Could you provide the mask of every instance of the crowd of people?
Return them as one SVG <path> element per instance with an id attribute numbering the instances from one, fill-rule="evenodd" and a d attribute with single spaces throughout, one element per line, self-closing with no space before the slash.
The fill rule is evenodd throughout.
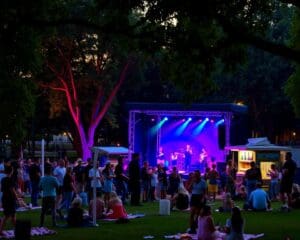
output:
<path id="1" fill-rule="evenodd" d="M 265 211 L 271 209 L 271 202 L 280 199 L 283 203 L 283 209 L 288 209 L 300 207 L 300 189 L 298 185 L 292 184 L 297 164 L 292 160 L 292 155 L 289 151 L 280 170 L 273 164 L 268 173 L 271 179 L 268 192 L 263 189 L 260 169 L 252 162 L 243 179 L 237 179 L 237 171 L 234 163 L 229 160 L 224 171 L 218 172 L 215 164 L 208 168 L 202 174 L 199 169 L 191 172 L 186 180 L 180 175 L 176 167 L 169 170 L 162 163 L 151 167 L 147 161 L 141 163 L 139 154 L 134 154 L 125 172 L 122 156 L 118 158 L 116 167 L 108 160 L 103 168 L 99 168 L 97 163 L 95 167 L 89 158 L 85 164 L 79 159 L 71 164 L 66 158 L 55 162 L 47 159 L 44 165 L 44 177 L 42 171 L 39 159 L 32 159 L 7 162 L 0 162 L 1 196 L 3 212 L 4 216 L 0 224 L 0 235 L 7 220 L 11 218 L 12 224 L 16 223 L 16 207 L 36 207 L 41 204 L 40 226 L 44 226 L 45 215 L 51 210 L 52 224 L 55 227 L 57 217 L 64 218 L 69 226 L 84 226 L 88 224 L 93 214 L 92 210 L 95 203 L 97 219 L 104 218 L 122 219 L 128 217 L 124 206 L 127 202 L 134 206 L 138 206 L 147 201 L 156 201 L 160 199 L 170 199 L 171 209 L 190 210 L 190 233 L 198 233 L 199 239 L 215 239 L 213 235 L 215 228 L 211 215 L 211 210 L 207 202 L 216 200 L 216 196 L 222 196 L 222 205 L 219 209 L 220 212 L 232 212 L 232 216 L 226 223 L 224 231 L 228 233 L 227 239 L 244 239 L 236 237 L 243 233 L 244 221 L 241 216 L 240 209 L 235 206 L 234 199 L 244 200 L 244 210 Z M 30 204 L 26 205 L 21 198 L 30 194 Z M 93 200 L 93 191 L 95 187 L 97 197 Z M 89 209 L 85 215 L 83 207 Z M 41 198 L 41 203 L 37 200 Z"/>

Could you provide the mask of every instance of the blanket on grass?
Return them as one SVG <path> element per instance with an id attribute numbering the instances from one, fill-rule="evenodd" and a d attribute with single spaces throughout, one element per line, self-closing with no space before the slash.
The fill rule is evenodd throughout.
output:
<path id="1" fill-rule="evenodd" d="M 127 219 L 131 219 L 140 218 L 145 216 L 145 214 L 137 213 L 139 214 L 129 214 L 127 215 Z M 109 221 L 115 221 L 118 219 L 113 219 L 105 218 L 100 220 Z"/>
<path id="2" fill-rule="evenodd" d="M 38 207 L 20 207 L 16 209 L 17 212 L 21 212 L 33 210 L 41 209 L 41 206 L 36 206 Z M 0 211 L 3 211 L 3 208 L 0 208 Z"/>
<path id="3" fill-rule="evenodd" d="M 185 233 L 183 234 L 179 233 L 175 235 L 171 235 L 163 236 L 167 239 L 182 239 L 180 238 L 184 236 L 188 237 L 188 235 L 191 239 L 196 240 L 197 240 L 197 235 L 195 234 L 189 234 Z M 244 240 L 247 240 L 256 239 L 260 238 L 264 236 L 264 233 L 259 233 L 261 234 L 244 234 Z M 222 232 L 216 231 L 217 239 L 219 239 L 221 240 L 225 238 L 226 234 Z"/>
<path id="4" fill-rule="evenodd" d="M 56 234 L 56 231 L 48 229 L 49 228 L 43 227 L 32 227 L 31 230 L 31 236 L 35 236 L 50 235 Z M 15 236 L 14 231 L 15 230 L 4 230 L 3 233 L 3 235 L 0 235 L 0 239 L 14 239 Z"/>

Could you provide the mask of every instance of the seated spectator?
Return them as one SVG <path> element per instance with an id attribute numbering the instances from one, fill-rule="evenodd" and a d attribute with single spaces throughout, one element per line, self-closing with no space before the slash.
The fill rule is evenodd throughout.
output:
<path id="1" fill-rule="evenodd" d="M 225 229 L 225 231 L 227 234 L 225 238 L 225 240 L 243 240 L 244 224 L 244 219 L 242 218 L 240 209 L 238 207 L 234 207 L 232 210 L 232 213 L 231 218 L 227 219 Z"/>
<path id="2" fill-rule="evenodd" d="M 106 218 L 113 219 L 127 218 L 127 213 L 123 205 L 122 201 L 117 195 L 115 192 L 111 192 L 110 195 L 110 199 L 108 203 L 107 214 L 106 213 Z"/>
<path id="3" fill-rule="evenodd" d="M 178 188 L 178 193 L 175 194 L 171 200 L 171 208 L 172 210 L 175 206 L 177 210 L 185 210 L 189 208 L 189 194 L 187 190 L 182 186 Z"/>
<path id="4" fill-rule="evenodd" d="M 247 198 L 247 194 L 246 189 L 244 185 L 241 185 L 238 190 L 238 192 L 236 196 L 235 195 L 235 200 L 246 200 Z"/>
<path id="5" fill-rule="evenodd" d="M 262 185 L 261 182 L 258 182 L 256 186 L 257 188 L 253 191 L 251 193 L 249 198 L 248 205 L 249 208 L 254 210 L 255 211 L 265 211 L 269 209 L 270 209 L 270 205 L 271 203 L 269 198 L 268 195 L 265 190 L 262 189 Z"/>
<path id="6" fill-rule="evenodd" d="M 231 197 L 231 195 L 228 191 L 224 196 L 222 201 L 222 205 L 219 209 L 220 212 L 230 212 L 234 206 L 234 203 Z"/>
<path id="7" fill-rule="evenodd" d="M 291 198 L 291 207 L 294 208 L 300 208 L 300 186 L 297 184 L 293 184 Z"/>
<path id="8" fill-rule="evenodd" d="M 211 214 L 211 207 L 206 205 L 203 208 L 198 219 L 197 240 L 213 240 L 217 239 L 216 236 L 215 228 L 213 220 Z"/>
<path id="9" fill-rule="evenodd" d="M 71 207 L 68 212 L 67 220 L 68 226 L 73 227 L 80 227 L 84 225 L 83 212 L 83 208 L 82 210 L 81 204 L 82 202 L 80 198 L 75 198 L 72 203 L 71 206 Z"/>
<path id="10" fill-rule="evenodd" d="M 96 219 L 101 219 L 105 217 L 104 212 L 104 202 L 101 197 L 101 192 L 97 192 L 97 196 L 95 200 L 96 204 Z M 94 199 L 92 199 L 89 204 L 89 217 L 92 218 L 93 216 L 93 209 Z"/>

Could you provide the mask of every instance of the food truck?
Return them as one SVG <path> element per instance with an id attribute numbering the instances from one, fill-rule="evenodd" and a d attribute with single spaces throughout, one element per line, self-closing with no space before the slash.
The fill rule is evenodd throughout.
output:
<path id="1" fill-rule="evenodd" d="M 262 180 L 268 180 L 271 178 L 267 175 L 273 163 L 279 168 L 280 168 L 285 160 L 285 153 L 293 150 L 288 146 L 280 146 L 270 143 L 266 137 L 261 138 L 249 138 L 248 143 L 244 145 L 230 146 L 225 147 L 225 149 L 230 151 L 231 157 L 233 161 L 237 167 L 237 176 L 244 176 L 246 170 L 250 168 L 250 162 L 254 161 L 261 171 L 262 176 Z"/>

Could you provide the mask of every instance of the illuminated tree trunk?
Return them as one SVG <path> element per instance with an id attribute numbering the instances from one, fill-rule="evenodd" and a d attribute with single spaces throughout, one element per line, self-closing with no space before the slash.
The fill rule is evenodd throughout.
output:
<path id="1" fill-rule="evenodd" d="M 48 67 L 55 75 L 57 79 L 53 85 L 42 85 L 56 91 L 62 91 L 66 97 L 68 109 L 75 125 L 76 130 L 80 139 L 80 141 L 82 152 L 82 159 L 85 161 L 92 156 L 91 148 L 93 147 L 95 134 L 96 129 L 100 123 L 106 113 L 124 80 L 126 76 L 130 64 L 129 60 L 124 67 L 118 80 L 105 101 L 101 106 L 101 101 L 102 97 L 103 99 L 105 86 L 99 86 L 98 90 L 97 95 L 93 103 L 93 107 L 90 122 L 86 128 L 84 125 L 81 116 L 80 106 L 78 104 L 78 97 L 74 79 L 72 69 L 69 61 L 65 61 L 64 69 L 62 74 L 56 70 L 54 66 L 48 63 Z"/>

